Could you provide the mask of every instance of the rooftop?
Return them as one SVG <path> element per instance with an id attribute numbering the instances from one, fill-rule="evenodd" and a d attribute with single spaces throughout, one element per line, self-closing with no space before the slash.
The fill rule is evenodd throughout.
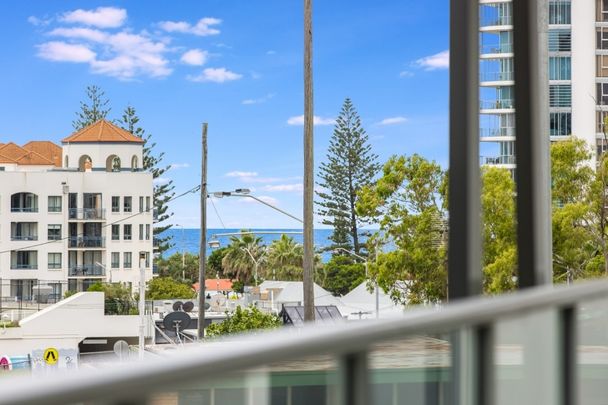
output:
<path id="1" fill-rule="evenodd" d="M 98 143 L 102 142 L 115 143 L 142 143 L 146 142 L 142 138 L 138 137 L 106 120 L 100 120 L 82 129 L 63 139 L 61 143 Z"/>
<path id="2" fill-rule="evenodd" d="M 5 144 L 0 144 L 0 163 L 8 163 L 20 165 L 41 165 L 61 167 L 61 147 L 49 141 L 30 141 L 22 147 L 12 142 Z"/>

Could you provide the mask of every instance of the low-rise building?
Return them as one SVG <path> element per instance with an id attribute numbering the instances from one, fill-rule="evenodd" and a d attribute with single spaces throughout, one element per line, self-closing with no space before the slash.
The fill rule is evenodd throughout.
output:
<path id="1" fill-rule="evenodd" d="M 130 283 L 134 289 L 139 282 L 139 256 L 145 257 L 146 279 L 152 278 L 153 230 L 153 182 L 151 173 L 142 169 L 144 140 L 104 120 L 101 120 L 63 139 L 61 147 L 49 141 L 34 141 L 21 146 L 12 143 L 0 144 L 0 300 L 40 301 L 42 295 L 56 299 L 64 296 L 66 291 L 85 291 L 91 284 L 101 281 Z"/>

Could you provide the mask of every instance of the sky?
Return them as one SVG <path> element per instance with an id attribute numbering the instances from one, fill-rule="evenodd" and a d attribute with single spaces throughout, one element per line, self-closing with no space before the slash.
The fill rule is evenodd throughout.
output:
<path id="1" fill-rule="evenodd" d="M 208 185 L 210 192 L 249 188 L 254 195 L 298 217 L 302 217 L 303 135 L 303 7 L 301 1 L 285 0 L 111 1 L 24 1 L 6 0 L 0 3 L 0 142 L 26 143 L 31 140 L 50 140 L 58 143 L 73 131 L 72 122 L 89 85 L 101 86 L 110 102 L 110 119 L 119 118 L 127 105 L 136 108 L 141 125 L 156 143 L 154 153 L 164 153 L 164 163 L 173 166 L 158 182 L 173 180 L 178 195 L 200 183 L 201 122 L 208 122 Z M 448 166 L 448 0 L 430 3 L 422 0 L 386 0 L 375 2 L 335 0 L 313 2 L 314 134 L 315 166 L 324 160 L 336 117 L 346 96 L 352 99 L 381 163 L 392 155 L 417 153 Z M 214 200 L 208 207 L 208 226 L 212 228 L 299 228 L 299 223 L 252 200 L 232 197 Z M 191 229 L 199 226 L 199 196 L 190 194 L 171 203 L 172 223 Z"/>

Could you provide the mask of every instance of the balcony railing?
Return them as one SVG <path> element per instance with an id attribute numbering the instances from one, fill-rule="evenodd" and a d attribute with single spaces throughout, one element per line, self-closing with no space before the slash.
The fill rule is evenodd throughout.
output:
<path id="1" fill-rule="evenodd" d="M 511 127 L 506 127 L 504 128 L 480 128 L 480 137 L 510 137 L 515 136 L 515 128 Z"/>
<path id="2" fill-rule="evenodd" d="M 480 79 L 482 82 L 491 81 L 510 81 L 514 80 L 513 72 L 512 71 L 510 71 L 505 72 L 482 72 L 480 75 Z"/>
<path id="3" fill-rule="evenodd" d="M 38 240 L 38 236 L 36 235 L 11 235 L 11 240 L 14 241 L 34 241 Z"/>
<path id="4" fill-rule="evenodd" d="M 501 45 L 482 45 L 480 51 L 481 54 L 498 54 L 511 53 L 513 52 L 513 48 L 512 44 L 503 44 Z"/>
<path id="5" fill-rule="evenodd" d="M 38 207 L 24 207 L 14 206 L 12 207 L 11 208 L 11 212 L 15 212 L 16 213 L 20 212 L 25 213 L 37 213 L 38 211 Z"/>
<path id="6" fill-rule="evenodd" d="M 18 264 L 14 263 L 16 264 L 11 264 L 11 269 L 22 270 L 34 270 L 38 269 L 38 265 L 36 264 Z"/>
<path id="7" fill-rule="evenodd" d="M 491 16 L 485 15 L 480 18 L 480 27 L 497 26 L 501 26 L 512 25 L 513 21 L 512 20 L 512 16 L 508 15 L 493 15 Z"/>
<path id="8" fill-rule="evenodd" d="M 513 109 L 514 107 L 514 100 L 510 99 L 506 99 L 502 100 L 481 100 L 480 103 L 480 109 Z"/>
<path id="9" fill-rule="evenodd" d="M 68 248 L 105 248 L 105 237 L 79 236 L 75 237 L 68 237 Z"/>
<path id="10" fill-rule="evenodd" d="M 514 155 L 500 155 L 502 156 L 487 157 L 483 156 L 480 158 L 482 166 L 483 165 L 496 165 L 515 164 L 516 160 Z"/>
<path id="11" fill-rule="evenodd" d="M 106 275 L 104 267 L 97 264 L 92 264 L 88 265 L 82 265 L 70 266 L 68 270 L 68 277 L 102 277 Z"/>
<path id="12" fill-rule="evenodd" d="M 76 220 L 101 220 L 105 219 L 105 209 L 99 208 L 69 208 L 69 219 Z"/>
<path id="13" fill-rule="evenodd" d="M 454 402 L 460 404 L 492 404 L 503 403 L 538 404 L 578 403 L 564 398 L 574 392 L 581 398 L 599 398 L 589 403 L 601 403 L 605 389 L 605 369 L 608 364 L 605 354 L 607 343 L 605 332 L 607 313 L 605 305 L 608 289 L 606 280 L 572 286 L 538 287 L 499 297 L 462 300 L 442 308 L 413 311 L 403 317 L 376 321 L 361 321 L 328 326 L 311 325 L 296 331 L 290 329 L 253 336 L 242 336 L 237 341 L 217 342 L 208 346 L 204 344 L 140 362 L 123 363 L 115 367 L 85 369 L 37 378 L 34 385 L 30 375 L 0 380 L 1 404 L 54 404 L 100 402 L 107 404 L 166 402 L 168 397 L 175 403 L 209 403 L 208 398 L 213 398 L 216 405 L 315 403 L 319 405 L 396 403 L 429 404 L 445 403 L 437 398 L 455 398 L 458 393 L 469 393 L 471 397 Z M 474 400 L 474 392 L 483 397 Z"/>

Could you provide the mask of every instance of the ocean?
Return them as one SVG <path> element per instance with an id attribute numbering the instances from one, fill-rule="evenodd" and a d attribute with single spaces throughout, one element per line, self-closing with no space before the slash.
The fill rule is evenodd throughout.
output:
<path id="1" fill-rule="evenodd" d="M 175 227 L 169 230 L 163 235 L 171 235 L 173 238 L 173 247 L 162 255 L 167 257 L 175 253 L 181 253 L 183 249 L 187 253 L 199 254 L 200 229 L 183 229 Z M 300 232 L 299 234 L 288 234 L 298 243 L 303 243 L 302 229 L 251 229 L 252 232 L 259 232 L 259 236 L 263 238 L 263 243 L 269 245 L 275 240 L 281 238 L 281 233 Z M 207 241 L 212 240 L 218 240 L 221 247 L 229 246 L 230 241 L 230 236 L 222 236 L 223 234 L 232 233 L 239 233 L 242 229 L 207 229 Z M 314 242 L 316 250 L 319 250 L 330 245 L 329 237 L 331 236 L 332 229 L 314 229 Z M 323 252 L 322 258 L 325 263 L 331 257 L 331 252 Z M 211 253 L 212 249 L 207 245 L 207 256 Z M 264 234 L 264 232 L 272 232 L 269 234 Z"/>

